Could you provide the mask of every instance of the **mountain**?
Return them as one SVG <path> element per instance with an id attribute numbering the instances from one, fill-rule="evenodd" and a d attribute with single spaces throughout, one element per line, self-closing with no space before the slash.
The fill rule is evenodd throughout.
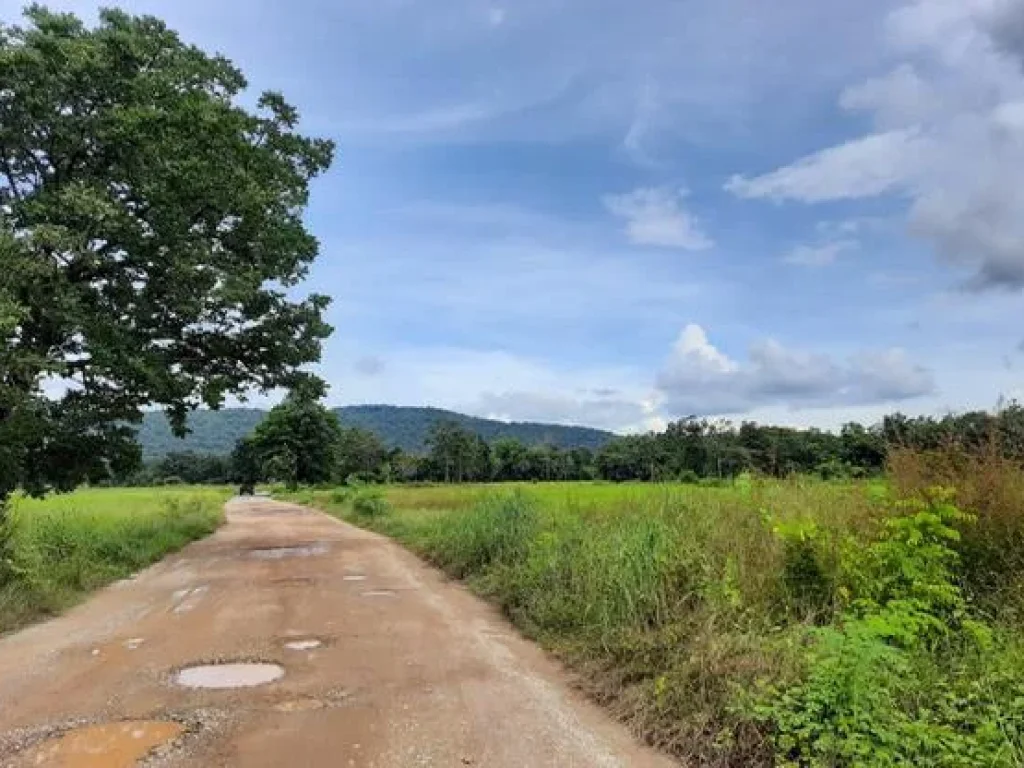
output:
<path id="1" fill-rule="evenodd" d="M 340 407 L 333 409 L 344 426 L 365 428 L 374 432 L 390 447 L 398 447 L 411 452 L 423 451 L 430 428 L 437 421 L 452 420 L 490 442 L 502 438 L 515 438 L 528 445 L 549 444 L 562 448 L 579 447 L 598 449 L 615 435 L 609 432 L 585 427 L 532 423 L 505 422 L 475 417 L 432 407 L 406 407 L 382 405 Z M 163 414 L 158 412 L 146 413 L 137 435 L 146 460 L 157 458 L 171 452 L 188 451 L 212 454 L 229 454 L 238 439 L 250 433 L 267 413 L 257 409 L 234 408 L 217 411 L 202 410 L 194 412 L 189 419 L 191 433 L 183 441 L 174 437 Z"/>

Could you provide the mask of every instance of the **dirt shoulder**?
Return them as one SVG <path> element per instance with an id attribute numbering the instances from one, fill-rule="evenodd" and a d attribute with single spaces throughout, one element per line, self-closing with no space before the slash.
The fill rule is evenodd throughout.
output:
<path id="1" fill-rule="evenodd" d="M 495 611 L 388 540 L 301 507 L 262 500 L 229 503 L 227 524 L 216 534 L 126 582 L 114 584 L 64 616 L 0 640 L 0 766 L 17 766 L 35 761 L 45 748 L 73 751 L 74 744 L 46 742 L 76 725 L 120 721 L 178 721 L 185 729 L 153 753 L 153 764 L 176 766 L 476 766 L 520 768 L 524 766 L 668 766 L 674 763 L 637 745 L 622 727 L 571 689 L 558 666 L 533 645 L 519 637 Z M 175 684 L 174 677 L 185 666 L 219 662 L 268 662 L 282 666 L 284 677 L 257 687 L 220 690 L 193 689 Z"/>

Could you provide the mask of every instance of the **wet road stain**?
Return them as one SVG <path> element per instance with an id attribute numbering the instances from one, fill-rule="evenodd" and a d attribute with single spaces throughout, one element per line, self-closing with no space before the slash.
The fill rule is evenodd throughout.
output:
<path id="1" fill-rule="evenodd" d="M 123 722 L 99 724 L 77 728 L 31 748 L 15 765 L 20 766 L 52 766 L 56 768 L 131 768 L 156 748 L 169 742 L 181 735 L 185 728 L 179 723 L 167 721 L 125 721 Z"/>
<path id="2" fill-rule="evenodd" d="M 273 560 L 297 557 L 308 557 L 326 554 L 330 550 L 326 543 L 319 542 L 307 545 L 263 548 L 249 550 L 249 556 L 256 559 Z"/>

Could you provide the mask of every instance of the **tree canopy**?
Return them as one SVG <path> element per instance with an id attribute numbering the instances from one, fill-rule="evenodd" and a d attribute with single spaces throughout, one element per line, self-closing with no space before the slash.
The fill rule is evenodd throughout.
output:
<path id="1" fill-rule="evenodd" d="M 302 224 L 310 180 L 330 167 L 333 143 L 297 133 L 298 113 L 278 93 L 264 93 L 250 110 L 237 102 L 247 80 L 229 61 L 184 43 L 159 20 L 106 9 L 93 29 L 74 17 L 31 6 L 24 26 L 0 25 L 0 481 L 0 501 L 19 485 L 31 492 L 66 487 L 138 458 L 127 423 L 138 421 L 143 405 L 164 406 L 176 432 L 184 431 L 186 413 L 200 405 L 219 407 L 228 395 L 290 384 L 297 366 L 319 359 L 321 341 L 331 332 L 321 317 L 329 299 L 315 294 L 299 301 L 288 296 L 318 254 L 318 243 Z"/>
<path id="2" fill-rule="evenodd" d="M 249 449 L 253 451 L 267 478 L 286 483 L 290 488 L 301 484 L 316 484 L 328 481 L 334 476 L 341 434 L 341 428 L 336 416 L 319 402 L 324 392 L 323 387 L 303 383 L 292 391 L 281 404 L 272 409 L 265 420 L 258 425 L 249 441 Z M 244 441 L 236 450 L 241 453 L 245 452 Z"/>

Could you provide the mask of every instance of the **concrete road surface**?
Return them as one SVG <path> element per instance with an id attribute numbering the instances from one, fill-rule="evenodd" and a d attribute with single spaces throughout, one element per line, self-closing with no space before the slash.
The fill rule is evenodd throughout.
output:
<path id="1" fill-rule="evenodd" d="M 496 612 L 391 542 L 305 508 L 251 498 L 228 503 L 228 523 L 215 534 L 129 580 L 112 585 L 66 615 L 0 640 L 0 766 L 290 766 L 443 767 L 528 768 L 535 766 L 656 768 L 673 763 L 637 745 L 625 730 L 570 689 L 561 670 L 533 645 L 521 639 Z"/>

